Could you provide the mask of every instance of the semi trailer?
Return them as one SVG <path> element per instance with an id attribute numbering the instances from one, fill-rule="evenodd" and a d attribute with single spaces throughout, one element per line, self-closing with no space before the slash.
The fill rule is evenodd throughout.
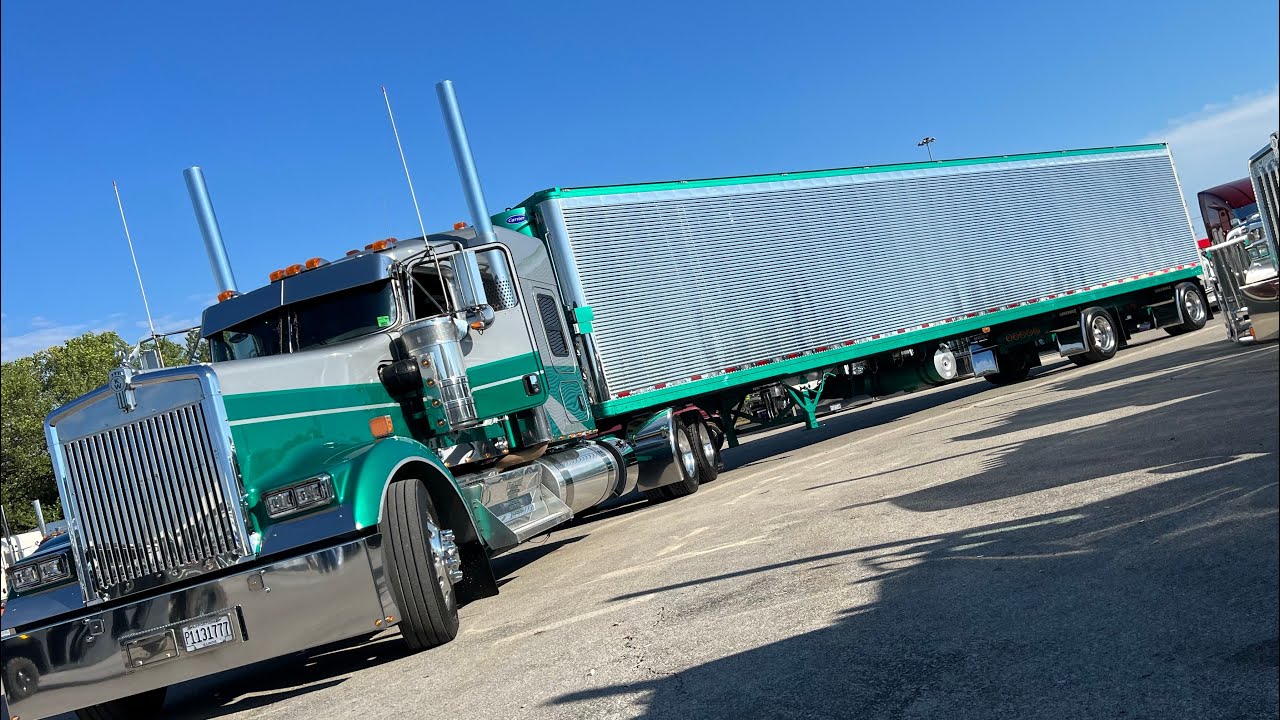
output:
<path id="1" fill-rule="evenodd" d="M 768 392 L 777 417 L 814 425 L 823 398 L 885 395 L 978 377 L 997 384 L 1020 382 L 1046 353 L 1084 364 L 1106 361 L 1138 330 L 1190 331 L 1209 317 L 1190 223 L 1167 146 L 1145 145 L 704 180 L 544 190 L 492 216 L 486 205 L 451 85 L 437 85 L 472 223 L 409 240 L 381 239 L 331 261 L 313 257 L 273 272 L 264 286 L 241 292 L 234 278 L 201 169 L 184 173 L 220 292 L 201 320 L 213 362 L 170 368 L 120 366 L 102 387 L 55 410 L 46 421 L 47 441 L 68 524 L 67 534 L 10 570 L 11 599 L 3 614 L 4 687 L 12 714 L 31 719 L 73 710 L 90 719 L 138 717 L 161 708 L 168 685 L 396 626 L 408 647 L 424 651 L 456 636 L 459 603 L 497 593 L 490 559 L 603 503 L 635 494 L 659 503 L 690 495 L 718 474 L 721 443 L 736 443 L 745 399 Z"/>

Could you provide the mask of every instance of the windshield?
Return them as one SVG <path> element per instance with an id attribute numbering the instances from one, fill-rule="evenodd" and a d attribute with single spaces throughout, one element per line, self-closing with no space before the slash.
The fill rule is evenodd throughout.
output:
<path id="1" fill-rule="evenodd" d="M 213 361 L 233 360 L 273 355 L 329 345 L 372 333 L 392 325 L 395 320 L 395 308 L 389 280 L 322 296 L 277 309 L 210 336 Z"/>

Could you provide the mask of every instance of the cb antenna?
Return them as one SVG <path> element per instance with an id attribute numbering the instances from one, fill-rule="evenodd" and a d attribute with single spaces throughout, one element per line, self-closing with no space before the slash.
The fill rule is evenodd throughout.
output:
<path id="1" fill-rule="evenodd" d="M 440 265 L 439 259 L 427 236 L 406 159 L 396 125 L 385 84 L 381 88 L 399 154 L 424 243 L 427 250 L 434 263 L 437 275 L 439 279 L 448 311 L 451 315 L 454 311 L 452 298 L 445 283 L 445 278 Z"/>
<path id="2" fill-rule="evenodd" d="M 125 215 L 117 183 L 113 179 L 113 187 L 126 237 L 144 305 L 151 337 L 154 343 L 157 336 L 140 272 Z"/>

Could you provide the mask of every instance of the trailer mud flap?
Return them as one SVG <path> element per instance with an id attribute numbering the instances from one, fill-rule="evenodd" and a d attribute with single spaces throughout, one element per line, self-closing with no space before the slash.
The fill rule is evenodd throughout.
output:
<path id="1" fill-rule="evenodd" d="M 995 349 L 991 349 L 974 346 L 971 351 L 972 364 L 974 377 L 982 377 L 1000 372 Z"/>

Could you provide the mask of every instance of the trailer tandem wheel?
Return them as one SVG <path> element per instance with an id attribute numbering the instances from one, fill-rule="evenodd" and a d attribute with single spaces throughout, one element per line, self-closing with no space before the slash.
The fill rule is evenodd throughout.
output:
<path id="1" fill-rule="evenodd" d="M 1197 330 L 1205 326 L 1208 318 L 1207 303 L 1199 287 L 1193 283 L 1185 282 L 1176 286 L 1174 290 L 1175 300 L 1181 309 L 1182 322 L 1178 324 L 1164 327 L 1165 332 L 1171 335 L 1177 335 Z"/>
<path id="2" fill-rule="evenodd" d="M 998 355 L 999 372 L 983 376 L 990 383 L 997 386 L 1013 384 L 1025 380 L 1033 367 L 1039 364 L 1034 346 L 1025 345 L 1012 348 L 1008 352 Z"/>
<path id="3" fill-rule="evenodd" d="M 1118 350 L 1120 343 L 1120 333 L 1112 316 L 1108 311 L 1100 307 L 1089 307 L 1082 312 L 1082 325 L 1085 330 L 1085 341 L 1089 347 L 1088 351 L 1071 358 L 1078 365 L 1100 362 L 1112 358 Z M 1078 356 L 1082 360 L 1075 360 Z"/>

